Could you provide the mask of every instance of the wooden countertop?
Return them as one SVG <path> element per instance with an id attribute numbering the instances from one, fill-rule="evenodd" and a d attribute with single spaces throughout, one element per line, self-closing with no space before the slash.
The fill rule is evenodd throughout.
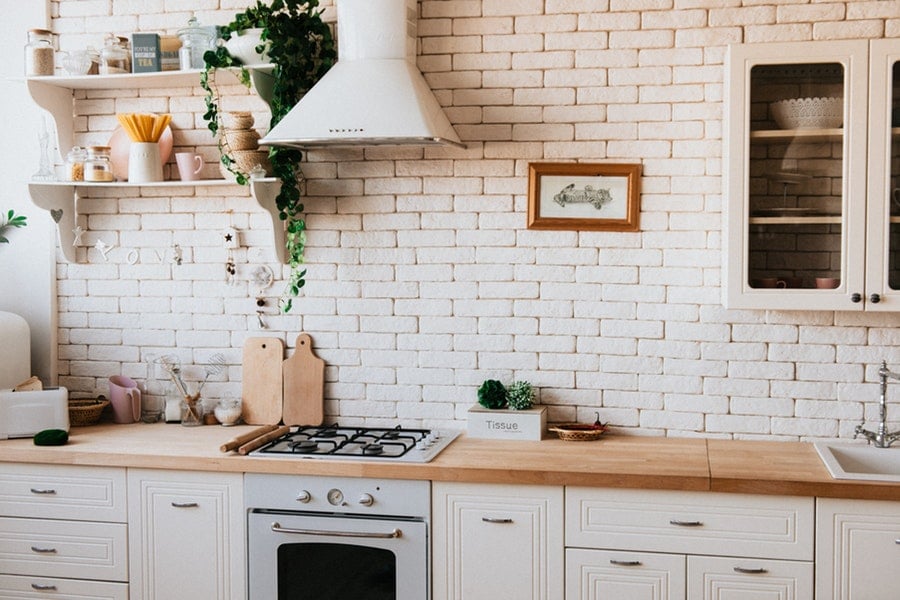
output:
<path id="1" fill-rule="evenodd" d="M 716 440 L 609 435 L 594 442 L 567 442 L 550 438 L 539 442 L 478 439 L 462 435 L 430 463 L 418 464 L 378 461 L 300 460 L 248 456 L 220 452 L 219 447 L 234 436 L 253 430 L 251 426 L 228 427 L 208 426 L 189 428 L 161 423 L 122 425 L 105 424 L 71 429 L 69 443 L 59 447 L 36 447 L 31 439 L 0 440 L 0 462 L 111 466 L 185 470 L 320 475 L 492 483 L 509 483 L 732 492 L 900 500 L 900 484 L 833 480 L 809 443 Z"/>

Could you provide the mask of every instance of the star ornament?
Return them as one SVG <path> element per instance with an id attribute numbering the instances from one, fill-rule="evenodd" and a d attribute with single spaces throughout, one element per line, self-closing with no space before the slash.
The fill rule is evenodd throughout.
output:
<path id="1" fill-rule="evenodd" d="M 78 246 L 82 244 L 82 237 L 86 231 L 80 226 L 76 226 L 72 231 L 74 237 L 72 245 L 74 246 Z"/>

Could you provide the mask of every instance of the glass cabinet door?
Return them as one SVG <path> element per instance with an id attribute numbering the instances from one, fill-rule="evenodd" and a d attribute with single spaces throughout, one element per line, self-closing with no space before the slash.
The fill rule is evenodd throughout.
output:
<path id="1" fill-rule="evenodd" d="M 900 220 L 900 40 L 877 40 L 872 42 L 870 61 L 871 91 L 870 95 L 869 166 L 868 170 L 870 211 L 868 216 L 871 233 L 867 250 L 867 310 L 900 311 Z"/>
<path id="2" fill-rule="evenodd" d="M 813 309 L 861 309 L 862 302 L 853 302 L 854 294 L 863 294 L 866 202 L 864 170 L 866 146 L 866 41 L 734 46 L 729 49 L 729 75 L 726 160 L 728 218 L 726 228 L 726 306 L 733 308 Z"/>

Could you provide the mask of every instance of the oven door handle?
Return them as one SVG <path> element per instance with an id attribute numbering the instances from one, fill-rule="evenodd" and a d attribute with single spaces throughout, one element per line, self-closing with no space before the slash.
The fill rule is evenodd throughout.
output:
<path id="1" fill-rule="evenodd" d="M 390 539 L 402 537 L 402 531 L 396 527 L 391 532 L 383 533 L 374 533 L 335 531 L 289 528 L 283 527 L 277 522 L 273 522 L 271 526 L 272 531 L 278 533 L 296 534 L 318 536 L 341 537 L 373 538 L 378 539 Z"/>

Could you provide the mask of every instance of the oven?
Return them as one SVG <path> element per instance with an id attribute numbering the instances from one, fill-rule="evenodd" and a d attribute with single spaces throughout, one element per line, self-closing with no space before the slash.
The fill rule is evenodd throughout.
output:
<path id="1" fill-rule="evenodd" d="M 430 596 L 430 481 L 248 473 L 245 477 L 245 504 L 248 514 L 249 600 L 346 600 L 354 597 L 369 600 L 427 600 Z M 342 428 L 331 426 L 316 428 L 299 427 L 250 454 L 288 460 L 373 460 L 426 463 L 451 442 L 458 433 L 423 430 Z"/>

